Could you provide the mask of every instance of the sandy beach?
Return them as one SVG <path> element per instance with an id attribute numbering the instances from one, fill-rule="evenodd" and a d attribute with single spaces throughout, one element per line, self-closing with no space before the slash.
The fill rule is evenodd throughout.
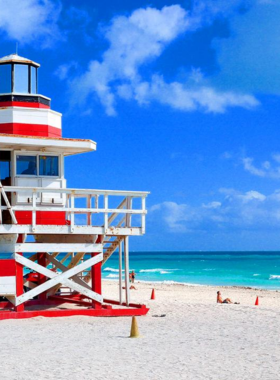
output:
<path id="1" fill-rule="evenodd" d="M 279 336 L 280 332 L 280 293 L 275 291 L 222 287 L 220 289 L 224 297 L 230 297 L 235 301 L 239 301 L 241 305 L 216 305 L 216 288 L 205 286 L 166 285 L 160 284 L 136 283 L 137 290 L 131 292 L 132 301 L 146 302 L 150 309 L 148 315 L 137 319 L 142 338 L 129 340 L 131 318 L 91 318 L 87 317 L 49 318 L 40 317 L 27 320 L 5 320 L 0 322 L 1 343 L 1 362 L 0 366 L 1 380 L 25 380 L 31 377 L 42 380 L 49 379 L 121 379 L 125 378 L 142 380 L 151 379 L 212 379 L 216 380 L 231 379 L 278 379 L 280 364 Z M 117 298 L 117 282 L 103 281 L 104 295 Z M 156 300 L 150 300 L 151 290 L 155 287 Z M 259 306 L 253 306 L 257 295 L 259 296 Z"/>

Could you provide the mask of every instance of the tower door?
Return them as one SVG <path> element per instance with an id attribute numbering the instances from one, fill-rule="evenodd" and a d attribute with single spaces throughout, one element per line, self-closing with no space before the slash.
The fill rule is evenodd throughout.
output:
<path id="1" fill-rule="evenodd" d="M 0 179 L 3 186 L 11 186 L 11 152 L 9 151 L 0 151 Z M 4 210 L 2 215 L 3 219 L 3 224 L 10 224 L 11 222 L 11 218 L 9 212 L 10 211 Z M 2 196 L 1 198 L 1 202 L 2 206 L 6 206 L 6 204 Z M 7 197 L 11 203 L 11 193 L 7 193 Z"/>
<path id="2" fill-rule="evenodd" d="M 11 186 L 11 152 L 9 151 L 0 151 L 0 179 L 2 183 L 3 186 Z"/>

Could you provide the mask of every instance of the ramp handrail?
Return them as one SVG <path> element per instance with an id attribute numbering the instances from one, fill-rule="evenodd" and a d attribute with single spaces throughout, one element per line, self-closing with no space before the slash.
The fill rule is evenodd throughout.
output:
<path id="1" fill-rule="evenodd" d="M 2 185 L 2 182 L 0 180 L 0 203 L 1 207 L 0 214 L 0 224 L 3 224 L 2 206 L 2 196 L 4 200 L 6 204 L 6 205 L 5 209 L 8 210 L 11 216 L 13 224 L 17 224 L 17 220 L 13 211 L 10 203 L 5 191 L 5 189 Z"/>

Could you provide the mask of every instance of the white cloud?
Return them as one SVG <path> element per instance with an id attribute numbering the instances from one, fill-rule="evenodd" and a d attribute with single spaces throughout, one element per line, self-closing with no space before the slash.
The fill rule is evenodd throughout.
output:
<path id="1" fill-rule="evenodd" d="M 202 206 L 203 208 L 214 209 L 221 207 L 222 204 L 220 203 L 222 202 L 214 201 L 212 202 L 211 202 L 207 204 L 202 204 Z"/>
<path id="2" fill-rule="evenodd" d="M 31 42 L 39 40 L 45 46 L 49 45 L 52 40 L 56 40 L 61 35 L 57 26 L 57 21 L 61 10 L 60 3 L 49 0 L 26 0 L 22 1 L 14 0 L 0 0 L 0 31 L 9 38 L 20 42 L 21 46 Z"/>
<path id="3" fill-rule="evenodd" d="M 54 74 L 59 77 L 59 79 L 63 80 L 67 78 L 71 69 L 75 69 L 78 67 L 78 63 L 76 61 L 72 61 L 66 64 L 63 64 L 58 67 Z"/>
<path id="4" fill-rule="evenodd" d="M 253 200 L 264 201 L 266 198 L 266 196 L 256 191 L 252 190 L 253 191 L 249 191 L 244 194 L 236 195 L 245 203 L 247 203 Z"/>
<path id="5" fill-rule="evenodd" d="M 253 96 L 238 94 L 231 92 L 219 92 L 210 87 L 198 86 L 193 86 L 191 88 L 187 82 L 186 84 L 177 82 L 166 83 L 162 76 L 154 75 L 150 82 L 142 82 L 132 85 L 129 90 L 131 94 L 134 90 L 134 96 L 132 95 L 140 104 L 146 104 L 154 101 L 171 106 L 172 108 L 184 111 L 202 110 L 206 112 L 219 113 L 225 112 L 228 107 L 236 106 L 240 106 L 248 109 L 253 108 L 258 105 L 258 101 Z"/>
<path id="6" fill-rule="evenodd" d="M 261 163 L 259 167 L 258 168 L 255 164 L 254 166 L 254 160 L 253 158 L 247 157 L 243 158 L 242 161 L 244 169 L 253 175 L 260 177 L 264 177 L 268 178 L 279 179 L 280 177 L 280 165 L 279 167 L 280 159 L 280 155 L 276 153 L 271 156 L 272 158 L 272 162 L 267 160 Z"/>
<path id="7" fill-rule="evenodd" d="M 163 211 L 163 216 L 162 214 L 163 219 L 168 226 L 173 230 L 177 232 L 183 232 L 187 229 L 183 222 L 188 222 L 195 218 L 195 216 L 192 212 L 191 208 L 185 204 L 178 205 L 177 203 L 173 202 L 167 202 L 167 201 L 160 204 L 155 205 L 151 207 L 150 212 Z"/>
<path id="8" fill-rule="evenodd" d="M 253 190 L 244 193 L 231 189 L 220 189 L 218 196 L 223 199 L 216 200 L 196 207 L 186 204 L 179 204 L 175 202 L 163 202 L 153 206 L 150 210 L 151 217 L 156 217 L 158 221 L 161 219 L 170 232 L 190 232 L 202 230 L 216 230 L 218 229 L 231 231 L 233 229 L 257 230 L 261 228 L 276 228 L 280 229 L 280 189 L 271 194 L 265 195 L 257 191 Z"/>
<path id="9" fill-rule="evenodd" d="M 150 7 L 138 9 L 128 16 L 118 16 L 113 19 L 108 27 L 104 29 L 104 35 L 109 43 L 109 47 L 104 53 L 100 61 L 94 60 L 90 62 L 85 73 L 73 80 L 71 84 L 80 95 L 78 101 L 83 103 L 89 95 L 96 96 L 105 108 L 108 115 L 116 115 L 116 102 L 119 97 L 126 100 L 135 100 L 138 104 L 143 105 L 153 102 L 158 102 L 178 110 L 187 111 L 201 110 L 216 113 L 223 112 L 229 107 L 237 107 L 251 108 L 256 106 L 258 102 L 253 96 L 229 91 L 218 91 L 204 83 L 203 76 L 199 68 L 190 72 L 189 80 L 185 83 L 175 81 L 167 82 L 163 76 L 154 73 L 149 79 L 142 79 L 141 69 L 160 56 L 166 47 L 183 33 L 191 32 L 211 21 L 216 17 L 226 14 L 241 3 L 241 1 L 233 1 L 230 6 L 223 6 L 221 2 L 209 2 L 208 6 L 196 1 L 192 11 L 188 12 L 179 5 L 165 6 L 160 10 Z M 77 102 L 76 98 L 72 101 Z"/>

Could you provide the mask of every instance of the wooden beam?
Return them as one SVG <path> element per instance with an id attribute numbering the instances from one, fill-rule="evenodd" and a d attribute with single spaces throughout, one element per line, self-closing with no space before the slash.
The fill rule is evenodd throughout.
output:
<path id="1" fill-rule="evenodd" d="M 119 300 L 121 306 L 123 301 L 122 298 L 122 241 L 120 241 L 119 244 Z"/>
<path id="2" fill-rule="evenodd" d="M 80 260 L 82 260 L 85 254 L 84 252 L 79 252 L 81 253 L 76 253 L 76 255 L 72 257 L 71 261 L 70 262 L 67 267 L 67 269 L 71 269 L 72 268 L 78 264 Z M 56 285 L 56 286 L 49 290 L 48 295 L 52 295 L 56 293 L 59 289 L 61 286 L 61 284 Z M 72 254 L 72 252 L 69 253 Z"/>
<path id="3" fill-rule="evenodd" d="M 125 287 L 126 301 L 126 305 L 129 306 L 130 300 L 130 294 L 129 275 L 129 246 L 128 237 L 126 236 L 124 240 L 124 250 L 125 268 Z"/>
<path id="4" fill-rule="evenodd" d="M 63 273 L 58 275 L 52 271 L 33 262 L 22 256 L 15 254 L 15 258 L 17 263 L 30 268 L 41 274 L 45 275 L 51 279 L 39 286 L 16 298 L 16 304 L 17 306 L 58 284 L 62 284 L 77 291 L 85 296 L 94 300 L 101 303 L 103 299 L 101 295 L 94 292 L 76 283 L 69 279 L 86 269 L 102 261 L 103 255 L 101 252 L 100 254 L 87 260 L 75 267 L 70 269 Z"/>
<path id="5" fill-rule="evenodd" d="M 63 272 L 65 272 L 69 270 L 69 269 L 60 262 L 48 254 L 47 253 L 47 257 L 49 261 Z M 83 281 L 76 275 L 71 278 L 71 279 L 82 286 L 86 287 L 86 288 L 90 289 L 90 286 Z"/>
<path id="6" fill-rule="evenodd" d="M 22 252 L 26 253 L 33 252 L 57 252 L 59 247 L 59 252 L 69 252 L 69 251 L 89 253 L 94 251 L 98 252 L 102 251 L 102 245 L 100 244 L 83 243 L 77 244 L 60 244 L 54 243 L 56 244 L 48 243 L 17 243 L 13 244 L 0 244 L 0 253 L 5 253 Z"/>
<path id="7" fill-rule="evenodd" d="M 71 226 L 67 225 L 37 225 L 33 230 L 31 225 L 22 225 L 0 224 L 0 234 L 33 234 L 57 234 L 74 234 L 72 235 L 79 234 L 99 235 L 116 236 L 142 236 L 142 229 L 139 227 L 132 227 L 128 228 L 124 227 L 109 227 L 105 230 L 103 226 L 89 226 L 83 225 L 75 226 L 71 231 Z"/>

